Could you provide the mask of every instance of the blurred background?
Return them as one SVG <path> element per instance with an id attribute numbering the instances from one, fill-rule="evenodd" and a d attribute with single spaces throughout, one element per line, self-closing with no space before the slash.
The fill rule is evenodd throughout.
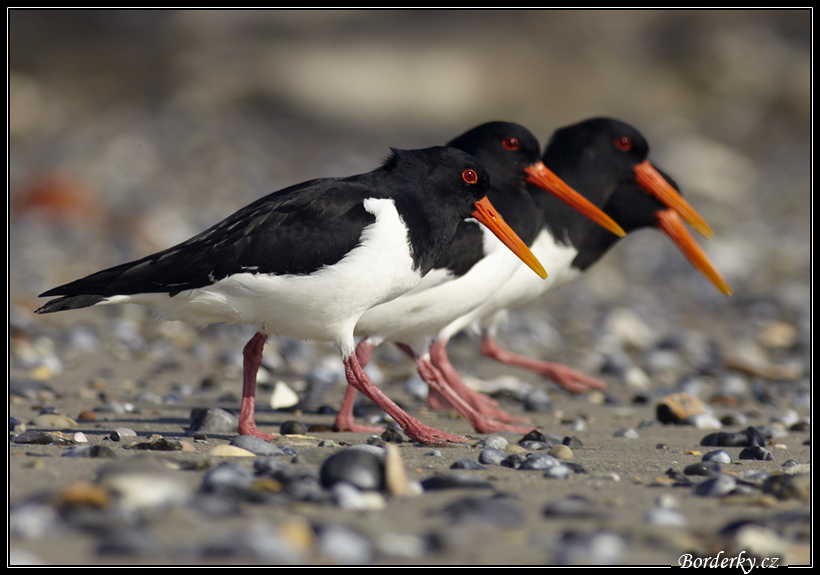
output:
<path id="1" fill-rule="evenodd" d="M 268 192 L 314 177 L 347 175 L 373 169 L 391 148 L 437 145 L 484 121 L 505 119 L 526 125 L 544 142 L 554 129 L 592 116 L 609 115 L 633 124 L 650 140 L 652 160 L 676 179 L 684 193 L 715 230 L 715 237 L 700 241 L 735 291 L 731 299 L 719 294 L 658 232 L 644 231 L 622 242 L 582 280 L 541 301 L 520 321 L 535 324 L 542 319 L 571 333 L 570 314 L 621 306 L 638 310 L 656 326 L 690 325 L 702 331 L 754 338 L 761 322 L 784 319 L 795 331 L 788 350 L 805 353 L 809 338 L 811 247 L 811 10 L 272 10 L 256 11 L 224 10 L 9 10 L 9 281 L 12 321 L 28 325 L 39 292 L 94 271 L 151 253 L 187 238 Z M 48 322 L 81 321 L 49 315 Z"/>

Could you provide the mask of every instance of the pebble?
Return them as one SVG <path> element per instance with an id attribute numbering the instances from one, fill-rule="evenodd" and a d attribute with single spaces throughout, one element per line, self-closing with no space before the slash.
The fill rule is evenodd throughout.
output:
<path id="1" fill-rule="evenodd" d="M 518 469 L 527 470 L 541 470 L 560 465 L 558 459 L 546 453 L 529 453 L 521 463 Z"/>
<path id="2" fill-rule="evenodd" d="M 628 439 L 636 439 L 640 437 L 638 433 L 635 429 L 629 428 L 623 428 L 615 431 L 613 435 L 615 437 L 620 437 Z"/>
<path id="3" fill-rule="evenodd" d="M 54 433 L 32 430 L 27 430 L 19 434 L 13 436 L 12 442 L 18 444 L 47 445 L 70 445 L 74 442 L 64 437 L 62 437 Z"/>
<path id="4" fill-rule="evenodd" d="M 345 526 L 334 524 L 324 526 L 318 531 L 317 540 L 317 552 L 324 561 L 344 565 L 365 565 L 371 562 L 374 551 L 373 543 L 365 536 Z"/>
<path id="5" fill-rule="evenodd" d="M 701 461 L 712 461 L 721 464 L 731 464 L 733 460 L 732 456 L 730 452 L 724 449 L 710 451 L 704 454 Z"/>
<path id="6" fill-rule="evenodd" d="M 500 465 L 503 460 L 507 457 L 506 453 L 500 449 L 490 447 L 482 450 L 479 455 L 478 462 L 484 465 Z"/>
<path id="7" fill-rule="evenodd" d="M 486 448 L 492 448 L 500 450 L 506 450 L 509 445 L 509 441 L 504 437 L 495 435 L 497 436 L 490 436 L 484 439 L 479 443 Z"/>
<path id="8" fill-rule="evenodd" d="M 483 525 L 492 525 L 505 528 L 513 528 L 520 527 L 524 520 L 524 513 L 518 505 L 505 496 L 492 496 L 488 497 L 467 497 L 456 500 L 446 505 L 441 511 L 452 524 L 476 523 Z"/>
<path id="9" fill-rule="evenodd" d="M 248 435 L 237 435 L 230 440 L 230 445 L 247 451 L 258 456 L 285 456 L 290 454 L 281 446 L 276 445 L 254 436 Z"/>
<path id="10" fill-rule="evenodd" d="M 474 460 L 470 459 L 460 459 L 452 463 L 450 467 L 451 469 L 472 470 L 481 470 L 485 469 L 485 466 L 478 462 Z"/>
<path id="11" fill-rule="evenodd" d="M 486 480 L 465 472 L 457 472 L 447 474 L 431 476 L 421 481 L 421 485 L 424 491 L 429 491 L 447 489 L 458 489 L 462 488 L 479 489 L 494 489 L 493 484 Z"/>
<path id="12" fill-rule="evenodd" d="M 73 419 L 60 413 L 41 413 L 32 420 L 31 425 L 38 428 L 53 429 L 71 429 L 78 428 L 79 424 Z"/>
<path id="13" fill-rule="evenodd" d="M 565 479 L 569 477 L 573 472 L 573 470 L 563 464 L 553 465 L 554 466 L 547 467 L 544 473 L 544 477 L 555 479 Z"/>
<path id="14" fill-rule="evenodd" d="M 187 435 L 204 434 L 236 434 L 238 426 L 238 418 L 226 410 L 218 408 L 197 408 L 192 410 L 190 417 L 190 422 L 189 427 L 186 432 Z"/>
<path id="15" fill-rule="evenodd" d="M 77 446 L 68 449 L 60 454 L 64 457 L 88 457 L 115 458 L 116 454 L 114 450 L 107 446 L 103 445 L 85 445 L 83 446 Z"/>
<path id="16" fill-rule="evenodd" d="M 574 455 L 571 449 L 567 445 L 563 444 L 552 447 L 549 451 L 549 455 L 557 459 L 561 460 L 565 460 L 572 459 Z"/>
<path id="17" fill-rule="evenodd" d="M 118 442 L 127 437 L 136 437 L 137 433 L 133 429 L 122 427 L 118 427 L 112 431 L 109 435 L 109 439 L 113 441 Z"/>
<path id="18" fill-rule="evenodd" d="M 719 463 L 715 461 L 703 461 L 691 464 L 686 466 L 683 471 L 684 475 L 709 476 L 713 476 L 722 472 Z"/>
<path id="19" fill-rule="evenodd" d="M 185 483 L 152 457 L 139 455 L 123 461 L 107 465 L 98 472 L 96 480 L 98 485 L 114 495 L 118 504 L 125 509 L 137 510 L 164 507 L 181 504 L 188 500 L 191 494 Z"/>
<path id="20" fill-rule="evenodd" d="M 554 501 L 544 506 L 542 512 L 544 516 L 555 518 L 597 518 L 603 515 L 600 510 L 596 509 L 591 500 L 584 495 L 572 494 L 562 499 Z"/>
<path id="21" fill-rule="evenodd" d="M 285 383 L 279 380 L 274 386 L 270 400 L 270 407 L 275 410 L 286 409 L 293 407 L 299 404 L 300 400 L 299 395 Z"/>
<path id="22" fill-rule="evenodd" d="M 306 427 L 302 422 L 294 420 L 287 420 L 281 424 L 280 429 L 280 433 L 284 435 L 306 435 Z"/>
<path id="23" fill-rule="evenodd" d="M 234 445 L 220 444 L 213 447 L 209 453 L 215 457 L 255 457 L 255 452 Z"/>
<path id="24" fill-rule="evenodd" d="M 738 456 L 738 460 L 774 460 L 774 457 L 768 449 L 758 445 L 754 445 L 743 449 Z"/>
<path id="25" fill-rule="evenodd" d="M 371 511 L 385 508 L 386 503 L 383 496 L 376 492 L 364 492 L 352 484 L 346 481 L 338 481 L 331 486 L 330 489 L 333 499 L 337 506 L 343 509 L 359 511 Z"/>
<path id="26" fill-rule="evenodd" d="M 353 485 L 362 490 L 369 490 L 382 491 L 385 486 L 385 474 L 383 462 L 371 453 L 358 449 L 343 449 L 326 458 L 320 469 L 320 482 L 323 487 L 328 488 L 340 481 L 344 481 Z"/>
<path id="27" fill-rule="evenodd" d="M 735 479 L 729 476 L 722 474 L 718 474 L 695 485 L 693 489 L 693 494 L 698 496 L 709 497 L 722 497 L 734 491 L 737 487 L 737 483 Z"/>

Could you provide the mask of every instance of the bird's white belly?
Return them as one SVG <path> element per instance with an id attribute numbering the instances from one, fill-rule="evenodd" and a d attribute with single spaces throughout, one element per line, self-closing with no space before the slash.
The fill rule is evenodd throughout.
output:
<path id="1" fill-rule="evenodd" d="M 548 277 L 543 279 L 536 275 L 526 266 L 519 267 L 510 279 L 497 290 L 484 303 L 468 313 L 460 317 L 442 329 L 439 335 L 443 339 L 448 339 L 463 329 L 470 327 L 475 329 L 493 322 L 497 313 L 523 305 L 533 301 L 549 290 L 576 277 L 580 272 L 570 265 L 578 252 L 574 247 L 562 244 L 554 240 L 550 234 L 542 231 L 531 246 L 531 250 L 547 271 Z"/>
<path id="2" fill-rule="evenodd" d="M 426 278 L 414 289 L 393 300 L 367 310 L 356 325 L 355 332 L 356 336 L 368 336 L 378 341 L 389 341 L 406 344 L 420 348 L 442 328 L 454 320 L 479 306 L 501 287 L 515 272 L 519 267 L 525 267 L 527 272 L 538 280 L 543 281 L 488 230 L 483 230 L 484 234 L 484 249 L 487 255 L 462 276 L 434 283 L 433 287 L 421 288 L 427 282 Z"/>
<path id="3" fill-rule="evenodd" d="M 297 339 L 336 343 L 345 358 L 353 351 L 353 329 L 361 314 L 370 307 L 398 296 L 417 284 L 422 276 L 413 267 L 406 229 L 391 199 L 367 199 L 364 207 L 376 216 L 376 222 L 364 229 L 360 244 L 338 262 L 307 275 L 275 275 L 259 273 L 240 273 L 220 280 L 206 287 L 181 292 L 172 297 L 164 293 L 109 297 L 104 303 L 136 303 L 156 309 L 163 317 L 173 320 L 184 320 L 196 325 L 227 323 L 256 325 L 267 334 L 291 337 Z"/>

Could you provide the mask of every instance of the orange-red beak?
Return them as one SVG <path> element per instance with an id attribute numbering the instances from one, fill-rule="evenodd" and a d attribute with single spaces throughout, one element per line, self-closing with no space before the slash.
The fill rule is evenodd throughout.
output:
<path id="1" fill-rule="evenodd" d="M 657 212 L 656 216 L 661 230 L 668 235 L 695 267 L 702 273 L 723 293 L 728 296 L 732 294 L 731 288 L 715 268 L 705 253 L 689 232 L 675 208 L 670 208 Z"/>
<path id="2" fill-rule="evenodd" d="M 652 195 L 665 205 L 679 214 L 682 219 L 707 238 L 713 235 L 712 230 L 705 221 L 683 197 L 651 164 L 648 159 L 634 167 L 637 183 L 648 193 Z"/>
<path id="3" fill-rule="evenodd" d="M 626 232 L 609 216 L 594 204 L 567 184 L 553 172 L 542 162 L 537 163 L 524 169 L 528 176 L 527 182 L 534 184 L 551 193 L 596 223 L 619 237 L 626 237 Z"/>
<path id="4" fill-rule="evenodd" d="M 547 274 L 542 265 L 528 247 L 509 226 L 495 209 L 487 197 L 474 204 L 475 210 L 471 215 L 497 236 L 499 240 L 503 243 L 528 266 L 542 278 L 546 278 Z"/>

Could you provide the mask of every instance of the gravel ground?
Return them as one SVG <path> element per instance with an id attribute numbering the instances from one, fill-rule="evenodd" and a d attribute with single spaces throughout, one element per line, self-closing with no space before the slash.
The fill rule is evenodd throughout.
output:
<path id="1" fill-rule="evenodd" d="M 10 564 L 92 565 L 209 564 L 427 565 L 678 564 L 686 558 L 777 557 L 780 565 L 810 565 L 811 138 L 810 11 L 103 11 L 9 11 L 9 78 L 9 492 Z M 465 334 L 450 344 L 455 367 L 496 394 L 510 412 L 528 415 L 547 437 L 538 444 L 507 434 L 501 460 L 492 460 L 491 437 L 474 434 L 470 445 L 434 448 L 327 431 L 345 388 L 340 362 L 330 347 L 282 340 L 267 345 L 257 418 L 262 429 L 277 432 L 289 421 L 306 426 L 273 442 L 277 452 L 243 458 L 223 452 L 236 438 L 217 427 L 189 431 L 200 408 L 238 409 L 242 349 L 250 331 L 217 325 L 203 330 L 158 322 L 145 310 L 122 307 L 34 317 L 43 290 L 182 241 L 265 193 L 309 178 L 369 171 L 391 148 L 436 145 L 481 122 L 498 119 L 520 122 L 545 140 L 554 128 L 596 115 L 610 115 L 638 126 L 652 145 L 651 158 L 673 176 L 716 234 L 701 243 L 735 291 L 731 299 L 719 294 L 659 233 L 646 230 L 624 240 L 582 278 L 513 313 L 501 336 L 510 349 L 573 365 L 608 381 L 608 392 L 571 397 L 543 379 L 480 359 L 475 341 Z M 371 372 L 389 394 L 421 419 L 450 432 L 471 433 L 464 419 L 426 409 L 410 366 L 392 349 L 378 349 Z M 369 492 L 324 486 L 320 475 L 331 454 L 369 443 L 376 465 L 408 475 L 404 490 L 389 482 Z M 699 399 L 701 415 L 678 424 L 660 421 L 670 393 Z M 551 444 L 572 437 L 570 466 L 538 467 L 536 454 L 561 453 Z M 751 438 L 752 457 L 740 446 L 701 445 L 718 430 Z M 687 467 L 718 448 L 732 456 L 717 473 Z M 269 407 L 284 387 L 299 393 L 299 405 Z"/>

